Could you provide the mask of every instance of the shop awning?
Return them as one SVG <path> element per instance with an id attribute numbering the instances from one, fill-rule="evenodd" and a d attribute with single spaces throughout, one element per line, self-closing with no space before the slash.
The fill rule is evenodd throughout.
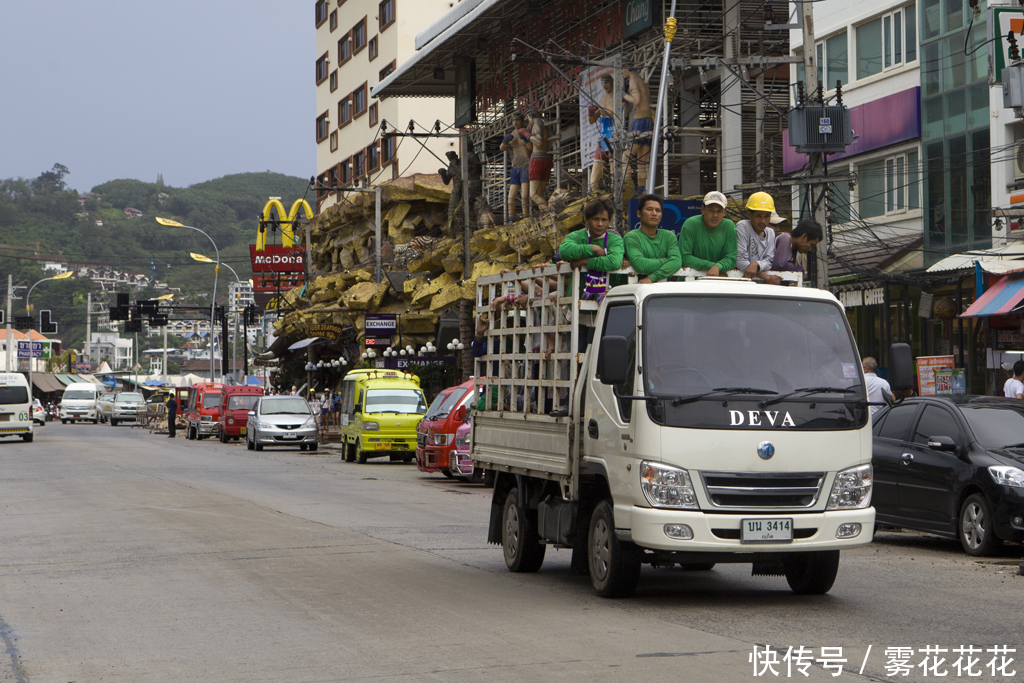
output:
<path id="1" fill-rule="evenodd" d="M 33 375 L 33 382 L 34 386 L 44 393 L 57 392 L 63 391 L 65 387 L 50 373 L 45 373 L 35 372 Z"/>
<path id="2" fill-rule="evenodd" d="M 975 269 L 975 263 L 985 272 L 999 274 L 1024 268 L 1024 240 L 1016 240 L 1009 241 L 1003 246 L 990 249 L 972 250 L 951 255 L 942 259 L 927 269 L 926 273 L 933 273 Z"/>
<path id="3" fill-rule="evenodd" d="M 1024 299 L 1024 278 L 1012 279 L 1004 276 L 976 300 L 960 317 L 981 317 L 1007 315 Z"/>

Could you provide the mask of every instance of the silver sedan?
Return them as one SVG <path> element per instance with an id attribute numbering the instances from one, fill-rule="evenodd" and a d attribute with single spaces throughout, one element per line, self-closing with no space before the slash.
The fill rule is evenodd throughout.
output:
<path id="1" fill-rule="evenodd" d="M 318 431 L 315 417 L 306 400 L 302 397 L 284 396 L 270 396 L 259 398 L 248 415 L 246 434 L 246 445 L 249 450 L 263 450 L 264 446 L 298 446 L 301 451 L 316 451 L 318 447 Z"/>

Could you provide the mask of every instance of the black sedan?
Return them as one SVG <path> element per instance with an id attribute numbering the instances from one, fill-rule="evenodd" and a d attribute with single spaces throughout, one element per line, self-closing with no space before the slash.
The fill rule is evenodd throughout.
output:
<path id="1" fill-rule="evenodd" d="M 975 556 L 990 555 L 1006 540 L 1024 541 L 1024 401 L 1010 399 L 917 397 L 878 411 L 873 418 L 873 458 L 874 482 L 872 503 L 876 511 L 876 522 L 959 539 L 966 553 Z"/>

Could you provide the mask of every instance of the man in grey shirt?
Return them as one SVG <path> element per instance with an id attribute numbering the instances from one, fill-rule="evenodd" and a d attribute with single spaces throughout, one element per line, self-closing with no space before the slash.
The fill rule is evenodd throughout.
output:
<path id="1" fill-rule="evenodd" d="M 768 272 L 772 267 L 775 255 L 776 234 L 769 225 L 774 206 L 773 200 L 767 193 L 757 192 L 750 196 L 747 202 L 748 219 L 739 221 L 736 225 L 737 253 L 737 268 L 742 269 L 744 277 L 760 279 L 770 284 L 781 284 L 781 278 Z"/>

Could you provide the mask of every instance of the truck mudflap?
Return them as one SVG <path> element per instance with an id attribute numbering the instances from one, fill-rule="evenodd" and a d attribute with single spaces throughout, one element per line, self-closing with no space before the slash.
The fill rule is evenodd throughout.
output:
<path id="1" fill-rule="evenodd" d="M 726 552 L 737 553 L 798 552 L 852 548 L 868 544 L 872 540 L 875 512 L 873 508 L 795 514 L 782 512 L 769 514 L 710 514 L 699 511 L 665 510 L 633 506 L 630 512 L 630 529 L 616 531 L 621 540 L 630 540 L 643 548 L 684 552 Z M 792 541 L 745 542 L 741 540 L 741 525 L 744 520 L 774 520 L 787 519 L 792 521 Z M 685 539 L 677 538 L 691 533 L 693 538 Z M 689 531 L 681 533 L 680 527 L 687 527 Z M 676 537 L 668 536 L 671 531 Z"/>

